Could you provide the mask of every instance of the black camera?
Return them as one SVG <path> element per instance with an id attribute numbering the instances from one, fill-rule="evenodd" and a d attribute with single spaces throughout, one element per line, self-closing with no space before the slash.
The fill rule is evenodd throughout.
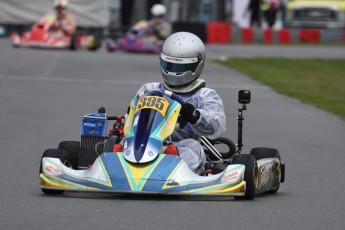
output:
<path id="1" fill-rule="evenodd" d="M 251 99 L 251 92 L 248 90 L 240 90 L 238 94 L 238 102 L 241 104 L 249 104 Z"/>

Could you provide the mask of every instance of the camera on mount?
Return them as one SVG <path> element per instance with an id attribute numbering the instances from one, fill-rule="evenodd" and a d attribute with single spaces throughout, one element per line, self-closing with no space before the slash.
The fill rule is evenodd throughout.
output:
<path id="1" fill-rule="evenodd" d="M 251 92 L 248 90 L 239 90 L 238 97 L 238 102 L 241 104 L 249 104 L 251 100 Z"/>

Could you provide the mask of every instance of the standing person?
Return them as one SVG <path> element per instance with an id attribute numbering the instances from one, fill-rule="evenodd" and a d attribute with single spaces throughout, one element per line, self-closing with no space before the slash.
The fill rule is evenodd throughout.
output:
<path id="1" fill-rule="evenodd" d="M 280 5 L 280 10 L 281 18 L 282 26 L 285 27 L 286 23 L 286 11 L 287 5 L 289 1 L 290 0 L 281 0 Z"/>
<path id="2" fill-rule="evenodd" d="M 206 156 L 200 143 L 197 141 L 198 137 L 203 136 L 212 139 L 218 138 L 226 130 L 226 120 L 223 103 L 220 97 L 215 90 L 205 87 L 205 81 L 199 78 L 202 72 L 206 59 L 206 52 L 205 47 L 200 38 L 193 34 L 188 32 L 180 32 L 170 35 L 164 42 L 160 58 L 161 76 L 162 81 L 143 84 L 135 96 L 142 95 L 146 92 L 155 90 L 164 89 L 171 91 L 179 95 L 186 102 L 182 107 L 180 112 L 181 118 L 189 123 L 184 128 L 175 130 L 172 136 L 172 141 L 177 148 L 180 156 L 195 173 L 199 174 L 203 173 L 206 161 Z"/>
<path id="3" fill-rule="evenodd" d="M 57 38 L 61 38 L 65 36 L 71 36 L 75 33 L 76 27 L 76 23 L 72 16 L 71 16 L 67 13 L 68 1 L 69 0 L 55 0 L 54 2 L 55 14 L 55 18 L 50 28 L 50 33 L 53 37 Z"/>
<path id="4" fill-rule="evenodd" d="M 262 9 L 264 13 L 265 18 L 269 28 L 272 28 L 274 25 L 276 21 L 277 13 L 280 6 L 280 1 L 278 0 L 264 0 L 264 2 L 262 5 Z"/>
<path id="5" fill-rule="evenodd" d="M 261 2 L 263 1 L 259 0 L 250 0 L 249 5 L 248 3 L 247 11 L 250 11 L 250 24 L 252 28 L 255 24 L 260 28 L 261 26 L 261 8 L 260 10 Z"/>

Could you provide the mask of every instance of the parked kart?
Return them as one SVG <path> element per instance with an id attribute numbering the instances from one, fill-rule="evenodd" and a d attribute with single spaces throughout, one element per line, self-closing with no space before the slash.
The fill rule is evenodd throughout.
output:
<path id="1" fill-rule="evenodd" d="M 285 176 L 285 166 L 281 161 L 278 150 L 271 148 L 253 148 L 249 154 L 241 154 L 242 148 L 242 126 L 243 118 L 242 114 L 250 100 L 250 92 L 243 89 L 240 93 L 239 102 L 243 104 L 238 113 L 238 140 L 237 149 L 232 141 L 226 138 L 221 138 L 211 141 L 206 138 L 202 137 L 201 142 L 207 150 L 209 161 L 206 166 L 205 172 L 201 175 L 194 173 L 180 157 L 176 148 L 168 139 L 178 125 L 181 129 L 186 123 L 179 116 L 180 109 L 184 102 L 182 98 L 170 91 L 152 91 L 132 100 L 125 123 L 121 122 L 125 116 L 107 116 L 103 107 L 98 112 L 83 116 L 81 126 L 81 141 L 64 141 L 60 143 L 57 149 L 48 149 L 43 153 L 40 166 L 40 185 L 44 194 L 61 194 L 68 191 L 104 192 L 120 194 L 148 194 L 209 195 L 232 196 L 236 198 L 253 199 L 257 194 L 268 192 L 272 193 L 277 192 Z M 221 152 L 216 149 L 217 144 L 224 144 L 230 148 L 227 152 Z M 115 120 L 113 127 L 107 134 L 108 122 Z"/>
<path id="2" fill-rule="evenodd" d="M 58 38 L 53 36 L 53 35 L 50 31 L 51 26 L 54 21 L 54 16 L 48 15 L 33 25 L 30 31 L 25 32 L 21 35 L 14 33 L 11 36 L 11 42 L 14 47 L 28 47 L 39 48 L 62 49 L 72 49 L 72 50 L 84 48 L 91 50 L 97 50 L 100 46 L 100 42 L 92 35 L 77 35 L 60 37 Z"/>
<path id="3" fill-rule="evenodd" d="M 158 53 L 162 50 L 163 42 L 153 44 L 145 40 L 144 37 L 152 33 L 152 28 L 149 22 L 142 20 L 137 23 L 126 33 L 124 37 L 117 41 L 111 39 L 107 39 L 105 43 L 106 43 L 106 47 L 109 52 L 113 52 L 117 50 L 122 50 L 127 52 L 150 53 Z"/>

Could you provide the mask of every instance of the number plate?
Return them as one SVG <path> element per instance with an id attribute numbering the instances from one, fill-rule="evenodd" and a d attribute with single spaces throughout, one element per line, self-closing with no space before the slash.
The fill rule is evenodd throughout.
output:
<path id="1" fill-rule="evenodd" d="M 169 101 L 164 98 L 156 96 L 145 96 L 141 98 L 140 99 L 138 102 L 135 113 L 140 110 L 145 109 L 153 109 L 161 113 L 162 116 L 164 117 L 167 111 L 167 109 L 169 105 Z"/>

